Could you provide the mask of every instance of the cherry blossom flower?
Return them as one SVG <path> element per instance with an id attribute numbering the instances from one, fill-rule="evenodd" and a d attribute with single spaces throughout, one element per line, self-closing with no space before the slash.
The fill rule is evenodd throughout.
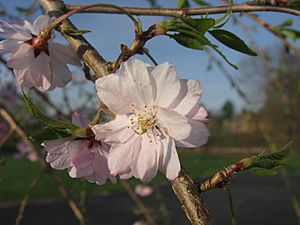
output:
<path id="1" fill-rule="evenodd" d="M 110 173 L 108 167 L 107 161 L 108 153 L 110 146 L 101 141 L 97 141 L 92 137 L 88 139 L 80 139 L 68 138 L 48 141 L 44 141 L 42 145 L 44 146 L 47 153 L 46 160 L 53 168 L 59 170 L 68 169 L 70 177 L 75 178 L 85 177 L 89 182 L 95 182 L 100 185 L 105 183 L 108 178 L 113 182 L 117 181 Z M 79 116 L 77 115 L 73 116 L 73 121 L 82 121 L 82 118 L 75 118 Z"/>
<path id="2" fill-rule="evenodd" d="M 153 188 L 147 185 L 146 185 L 138 184 L 140 185 L 136 185 L 134 190 L 136 194 L 140 196 L 141 197 L 145 197 L 150 196 L 153 192 Z"/>
<path id="3" fill-rule="evenodd" d="M 97 139 L 102 139 L 111 144 L 111 148 L 108 159 L 109 168 L 113 175 L 119 175 L 121 179 L 126 179 L 132 176 L 140 179 L 145 182 L 150 181 L 156 174 L 158 170 L 163 171 L 168 179 L 172 180 L 176 178 L 180 170 L 180 164 L 177 152 L 175 146 L 182 147 L 198 147 L 206 143 L 209 135 L 209 132 L 204 124 L 207 120 L 207 112 L 198 102 L 201 95 L 201 90 L 199 81 L 178 79 L 174 66 L 168 63 L 161 64 L 154 68 L 138 60 L 132 60 L 122 64 L 117 74 L 111 74 L 96 81 L 97 93 L 100 99 L 111 111 L 115 112 L 115 119 L 109 122 L 102 124 L 98 124 L 92 127 Z"/>
<path id="4" fill-rule="evenodd" d="M 26 20 L 23 25 L 11 24 L 4 21 L 0 21 L 0 33 L 8 38 L 0 42 L 0 52 L 9 52 L 13 54 L 8 58 L 7 66 L 12 68 L 15 74 L 17 83 L 26 88 L 36 87 L 38 90 L 43 91 L 51 90 L 57 87 L 64 87 L 71 79 L 71 73 L 66 64 L 70 64 L 80 66 L 80 60 L 72 48 L 52 41 L 53 36 L 47 41 L 48 37 L 42 37 L 41 32 L 50 25 L 50 17 L 44 15 L 40 16 L 31 24 Z"/>

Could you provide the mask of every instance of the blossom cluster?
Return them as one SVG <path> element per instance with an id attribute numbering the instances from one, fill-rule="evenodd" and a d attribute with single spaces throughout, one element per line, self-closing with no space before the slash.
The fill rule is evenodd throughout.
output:
<path id="1" fill-rule="evenodd" d="M 47 155 L 46 159 L 54 169 L 68 169 L 70 177 L 83 177 L 92 182 L 103 184 L 108 179 L 115 183 L 117 177 L 124 179 L 134 177 L 148 183 L 160 171 L 164 173 L 168 179 L 173 180 L 177 177 L 181 168 L 176 147 L 192 148 L 201 146 L 206 143 L 209 136 L 209 132 L 205 125 L 207 121 L 207 111 L 198 103 L 202 92 L 199 81 L 179 79 L 174 66 L 168 63 L 164 63 L 154 67 L 139 60 L 129 60 L 122 63 L 118 71 L 96 80 L 96 88 L 99 101 L 115 115 L 112 120 L 89 127 L 87 122 L 75 115 L 72 121 L 94 133 L 86 138 L 68 138 L 56 140 L 48 140 L 43 142 Z M 57 87 L 63 87 L 71 80 L 71 74 L 66 64 L 80 65 L 80 61 L 75 53 L 71 48 L 51 41 L 55 35 L 45 36 L 44 31 L 50 24 L 50 19 L 46 16 L 39 16 L 32 25 L 26 20 L 22 26 L 1 21 L 1 32 L 8 38 L 0 43 L 0 51 L 11 52 L 7 65 L 13 69 L 18 83 L 27 88 L 34 87 L 42 91 L 51 90 Z"/>

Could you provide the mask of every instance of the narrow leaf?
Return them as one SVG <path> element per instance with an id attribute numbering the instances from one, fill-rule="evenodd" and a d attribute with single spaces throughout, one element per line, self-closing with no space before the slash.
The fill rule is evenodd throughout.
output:
<path id="1" fill-rule="evenodd" d="M 181 20 L 188 25 L 197 31 L 198 33 L 202 35 L 206 32 L 211 28 L 213 28 L 215 24 L 215 20 L 212 18 L 182 18 Z"/>
<path id="2" fill-rule="evenodd" d="M 190 37 L 180 33 L 178 34 L 176 34 L 172 36 L 176 41 L 177 42 L 182 45 L 188 48 L 199 50 L 203 50 L 203 45 L 195 38 Z"/>
<path id="3" fill-rule="evenodd" d="M 51 128 L 57 130 L 65 132 L 71 134 L 73 130 L 80 128 L 68 121 L 62 121 L 53 119 L 47 116 L 40 111 L 33 103 L 27 95 L 22 91 L 21 93 L 24 100 L 26 104 L 27 105 L 38 120 L 46 125 Z"/>
<path id="4" fill-rule="evenodd" d="M 91 32 L 90 30 L 76 30 L 69 27 L 67 27 L 63 29 L 63 32 L 71 36 L 77 36 L 82 35 L 86 33 Z"/>
<path id="5" fill-rule="evenodd" d="M 209 32 L 212 36 L 223 44 L 230 48 L 231 48 L 239 52 L 253 56 L 257 56 L 257 54 L 244 43 L 244 41 L 234 34 L 226 30 L 220 29 L 210 30 Z"/>

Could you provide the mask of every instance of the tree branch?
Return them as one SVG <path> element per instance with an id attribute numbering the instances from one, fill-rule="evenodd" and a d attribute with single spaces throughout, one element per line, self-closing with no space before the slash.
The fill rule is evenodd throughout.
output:
<path id="1" fill-rule="evenodd" d="M 102 77 L 110 73 L 110 66 L 106 61 L 93 47 L 82 35 L 74 36 L 67 35 L 64 31 L 67 27 L 76 30 L 77 30 L 75 26 L 69 21 L 71 20 L 65 19 L 58 28 L 58 29 L 77 53 L 86 63 L 86 65 L 95 72 L 97 78 Z M 42 6 L 44 10 L 48 13 L 50 17 L 57 18 L 66 13 L 66 7 L 62 1 L 57 1 L 39 0 L 40 5 Z"/>
<path id="2" fill-rule="evenodd" d="M 175 17 L 187 15 L 190 16 L 195 15 L 218 14 L 226 13 L 230 7 L 227 5 L 225 6 L 217 6 L 198 8 L 185 8 L 181 9 L 173 8 L 151 8 L 129 7 L 123 7 L 127 12 L 133 15 L 160 16 L 168 16 Z M 281 5 L 275 5 L 263 4 L 257 0 L 252 2 L 248 2 L 240 4 L 236 4 L 232 5 L 231 9 L 233 13 L 246 12 L 262 11 L 277 12 L 285 13 L 293 15 L 300 16 L 300 10 L 293 8 Z M 121 12 L 111 7 L 94 7 L 96 8 L 88 9 L 81 12 L 84 13 L 96 13 L 117 14 L 122 14 Z M 66 5 L 68 10 L 73 10 L 82 7 L 79 5 Z"/>
<path id="3" fill-rule="evenodd" d="M 174 192 L 180 201 L 182 206 L 182 208 L 185 213 L 190 221 L 193 225 L 213 225 L 212 221 L 207 208 L 204 202 L 199 193 L 199 191 L 197 185 L 192 179 L 186 171 L 182 170 L 181 170 L 178 177 L 173 181 L 171 183 Z"/>

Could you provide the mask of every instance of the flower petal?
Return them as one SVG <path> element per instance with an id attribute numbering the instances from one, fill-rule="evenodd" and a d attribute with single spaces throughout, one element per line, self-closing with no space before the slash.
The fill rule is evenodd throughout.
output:
<path id="1" fill-rule="evenodd" d="M 52 78 L 51 87 L 52 89 L 56 87 L 62 87 L 66 86 L 66 84 L 72 80 L 72 76 L 71 72 L 65 63 L 61 62 L 54 58 L 49 58 L 51 59 L 50 63 L 51 63 L 52 74 Z"/>
<path id="2" fill-rule="evenodd" d="M 0 19 L 0 24 L 1 28 L 0 29 L 0 33 L 4 33 L 2 34 L 6 36 L 6 37 L 19 40 L 24 41 L 31 39 L 32 37 L 30 30 L 29 30 L 25 28 L 25 29 L 19 25 L 15 24 L 11 24 L 5 21 L 1 20 Z"/>
<path id="3" fill-rule="evenodd" d="M 70 157 L 68 145 L 70 144 L 71 140 L 72 139 L 59 139 L 61 140 L 44 141 L 43 144 L 47 153 L 46 161 L 54 168 L 60 170 L 62 170 L 68 168 L 72 166 L 71 158 Z"/>
<path id="4" fill-rule="evenodd" d="M 49 16 L 45 15 L 40 15 L 42 16 L 37 17 L 34 22 L 33 25 L 34 30 L 33 28 L 33 30 L 35 35 L 39 35 L 41 31 L 42 31 L 50 25 L 50 20 Z"/>
<path id="5" fill-rule="evenodd" d="M 170 108 L 179 113 L 183 115 L 186 115 L 194 106 L 199 101 L 202 91 L 200 87 L 200 84 L 198 80 L 180 80 L 180 93 L 176 98 L 169 108 Z"/>
<path id="6" fill-rule="evenodd" d="M 168 138 L 163 139 L 161 143 L 161 148 L 159 164 L 159 168 L 166 176 L 169 180 L 174 180 L 178 175 L 181 169 L 178 154 L 176 150 L 174 140 L 170 139 L 172 138 L 166 137 Z"/>
<path id="7" fill-rule="evenodd" d="M 167 108 L 174 100 L 178 95 L 180 90 L 180 83 L 174 66 L 166 62 L 155 67 L 151 73 L 156 83 L 157 89 L 157 97 L 156 104 L 157 104 L 161 107 Z"/>
<path id="8" fill-rule="evenodd" d="M 136 152 L 140 152 L 141 140 L 140 136 L 134 136 L 133 138 L 129 139 L 127 143 L 123 144 L 113 144 L 111 147 L 108 158 L 108 166 L 112 175 L 116 176 L 130 173 L 131 169 L 130 170 L 130 165 L 131 163 L 135 164 L 138 162 L 134 162 L 132 158 L 133 153 Z"/>
<path id="9" fill-rule="evenodd" d="M 31 80 L 29 72 L 29 67 L 26 68 L 22 70 L 14 70 L 14 72 L 16 79 L 17 83 L 23 87 L 24 88 L 30 88 L 34 86 Z"/>
<path id="10" fill-rule="evenodd" d="M 152 76 L 151 77 L 149 73 L 151 69 L 150 65 L 146 64 L 139 60 L 129 60 L 123 63 L 122 63 L 119 71 L 120 75 L 119 83 L 120 91 L 120 96 L 128 96 L 135 95 L 140 100 L 134 99 L 139 102 L 135 102 L 136 105 L 141 108 L 145 105 L 152 105 L 156 97 L 156 86 Z"/>
<path id="11" fill-rule="evenodd" d="M 130 99 L 130 97 L 124 96 L 120 94 L 119 85 L 119 76 L 115 74 L 111 74 L 109 75 L 104 77 L 96 80 L 96 85 L 97 93 L 101 101 L 110 108 L 110 109 L 118 114 L 125 114 L 131 111 L 131 106 L 132 102 Z"/>
<path id="12" fill-rule="evenodd" d="M 179 147 L 186 147 L 188 148 L 199 147 L 207 143 L 208 137 L 210 136 L 210 132 L 209 131 L 206 127 L 205 124 L 199 121 L 191 119 L 188 119 L 188 123 L 190 124 L 191 128 L 191 132 L 189 136 L 185 139 L 176 140 L 176 146 Z"/>
<path id="13" fill-rule="evenodd" d="M 78 66 L 81 66 L 81 63 L 79 58 L 75 51 L 71 47 L 57 43 L 49 41 L 49 46 L 48 44 L 49 52 L 50 56 L 53 57 L 52 56 L 61 62 L 65 63 L 66 64 L 70 64 Z"/>
<path id="14" fill-rule="evenodd" d="M 8 40 L 4 40 L 0 42 L 0 52 L 14 52 L 18 50 L 19 46 L 22 42 L 18 40 L 12 39 L 6 39 Z"/>
<path id="15" fill-rule="evenodd" d="M 209 121 L 208 120 L 207 118 L 208 114 L 205 108 L 198 103 L 197 102 L 194 106 L 186 116 L 189 118 L 200 121 L 205 122 Z"/>
<path id="16" fill-rule="evenodd" d="M 23 69 L 30 65 L 31 63 L 34 59 L 34 53 L 33 48 L 31 45 L 23 43 L 24 44 L 19 45 L 19 47 L 17 51 L 10 56 L 8 61 L 7 62 L 7 66 L 14 69 Z"/>
<path id="17" fill-rule="evenodd" d="M 105 142 L 110 143 L 123 143 L 127 142 L 129 138 L 130 138 L 134 135 L 134 131 L 130 128 L 127 127 L 130 125 L 130 120 L 128 116 L 122 115 L 116 115 L 115 119 L 103 124 L 98 124 L 92 127 L 92 129 L 95 134 L 96 141 L 97 140 L 105 140 Z"/>
<path id="18" fill-rule="evenodd" d="M 185 116 L 181 115 L 177 112 L 162 108 L 158 108 L 157 115 L 158 119 L 167 130 L 168 135 L 169 135 L 176 140 L 181 140 L 185 139 L 190 136 L 191 132 L 191 126 L 188 122 L 188 120 Z"/>
<path id="19" fill-rule="evenodd" d="M 148 182 L 154 178 L 157 173 L 158 169 L 158 150 L 156 149 L 160 148 L 160 143 L 152 142 L 151 143 L 149 139 L 146 135 L 142 135 L 142 144 L 140 152 L 138 158 L 135 170 L 137 175 L 139 175 L 135 177 L 138 178 L 144 182 Z"/>
<path id="20" fill-rule="evenodd" d="M 29 67 L 29 71 L 31 79 L 32 82 L 37 89 L 41 91 L 46 91 L 51 89 L 55 86 L 52 86 L 53 78 L 53 74 L 52 69 L 51 69 L 49 60 L 50 60 L 49 56 L 47 55 L 43 52 L 42 52 L 34 59 Z"/>

